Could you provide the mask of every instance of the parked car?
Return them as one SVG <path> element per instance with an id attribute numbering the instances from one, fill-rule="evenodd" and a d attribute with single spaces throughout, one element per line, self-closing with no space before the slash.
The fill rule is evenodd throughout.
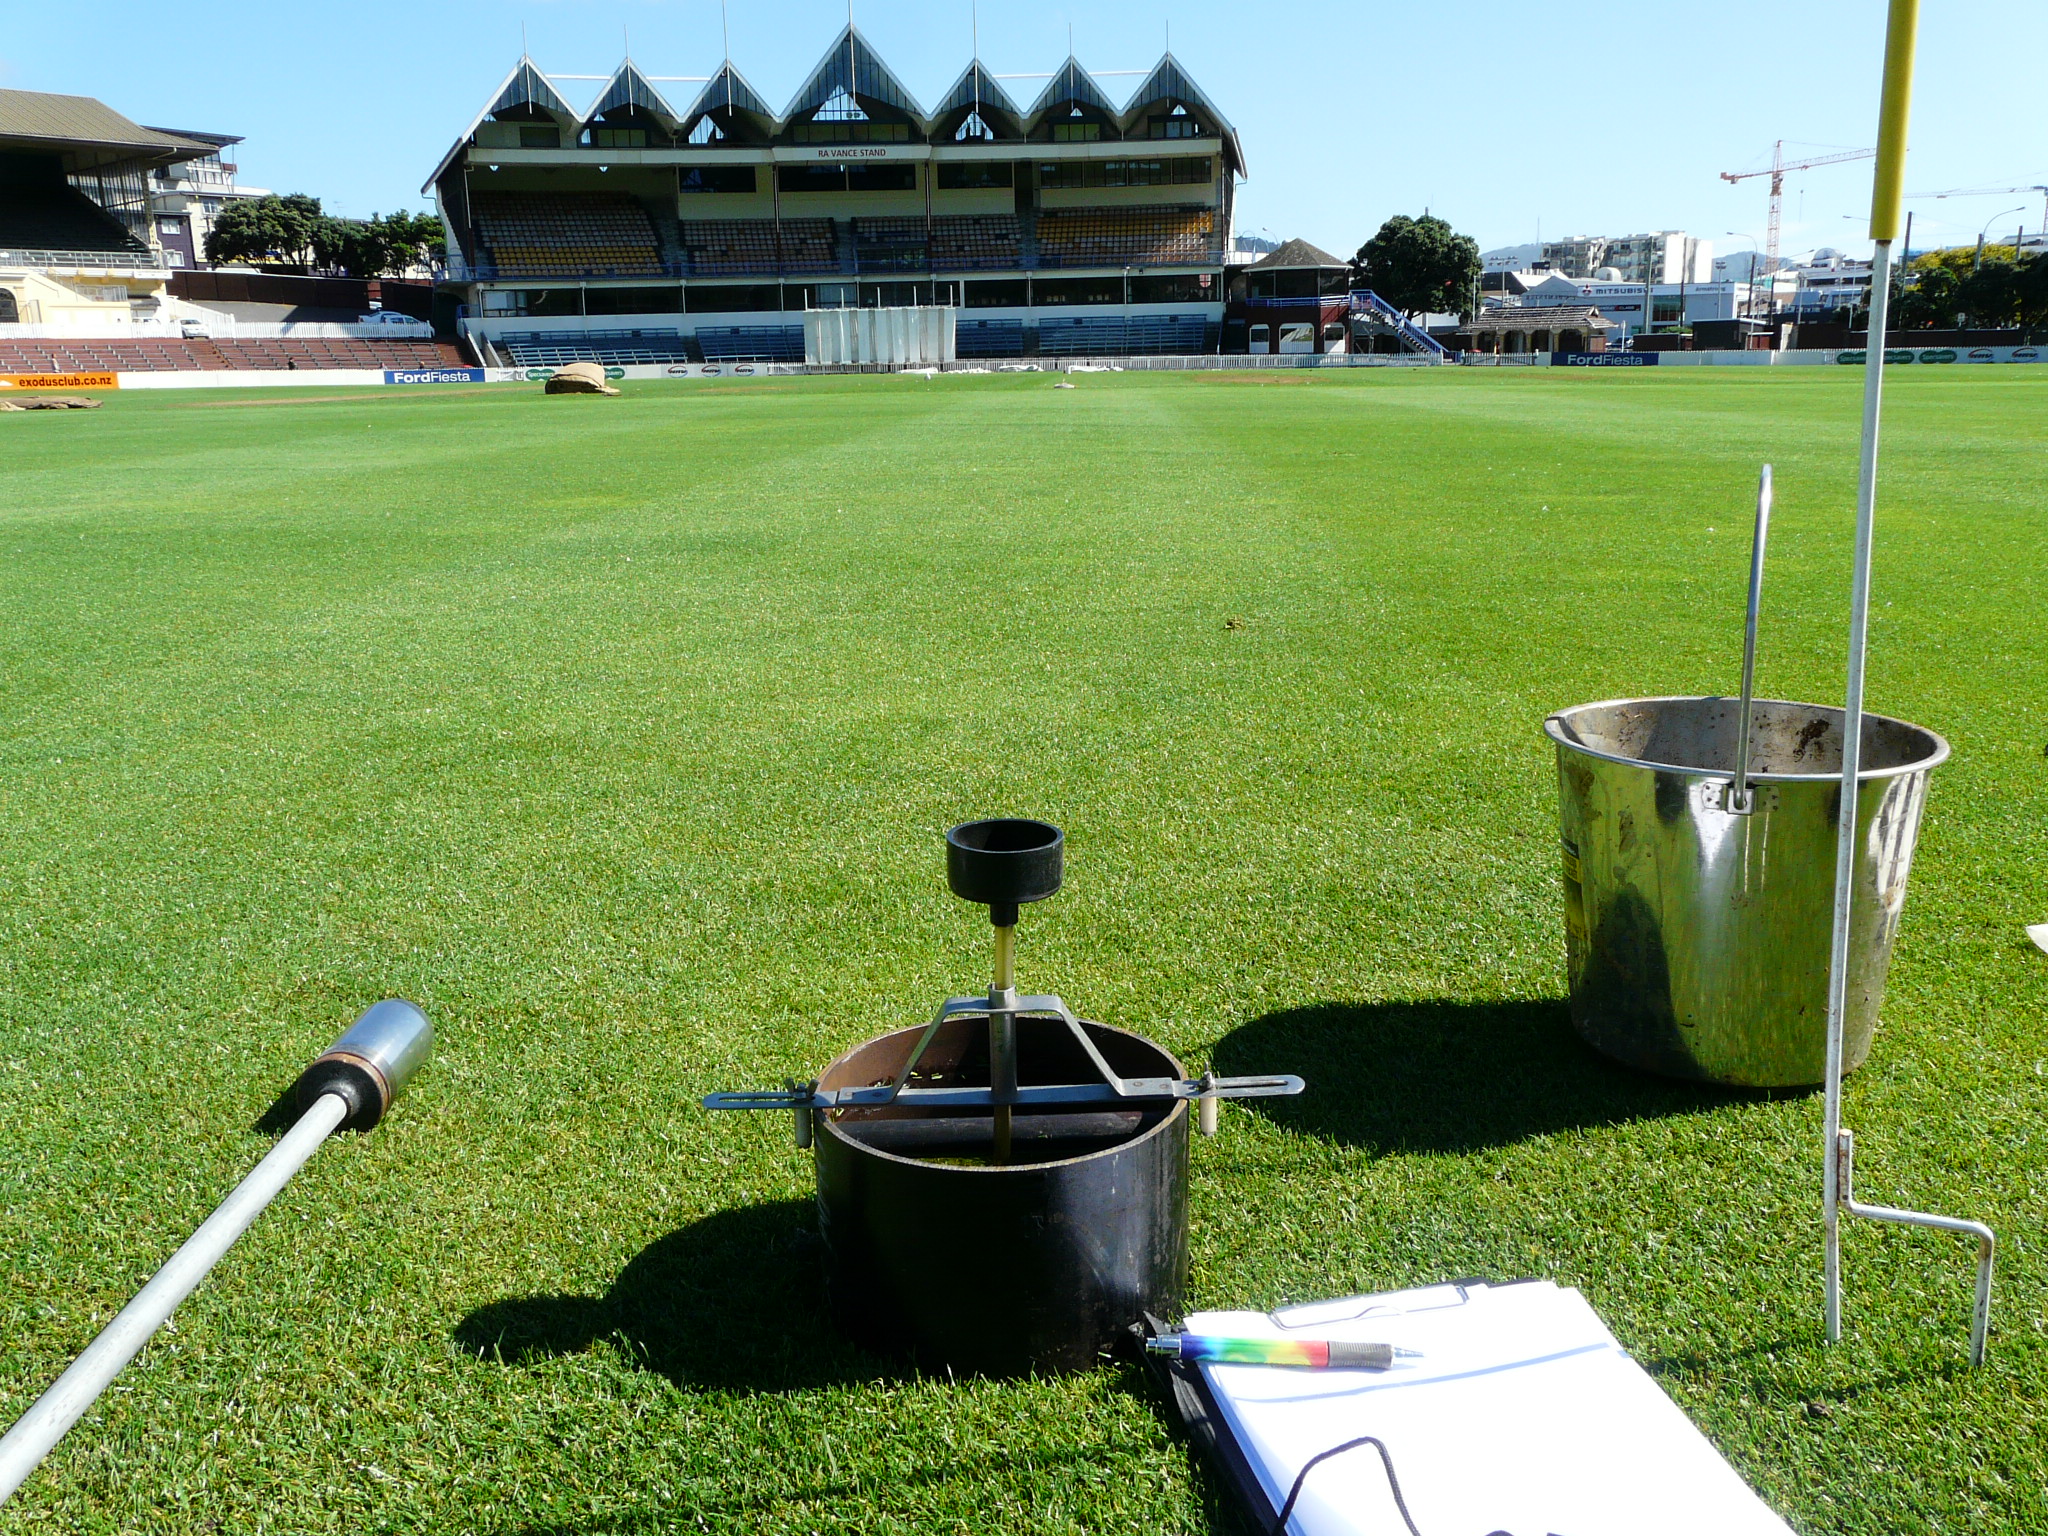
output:
<path id="1" fill-rule="evenodd" d="M 396 324 L 409 325 L 426 323 L 410 315 L 398 311 L 386 309 L 359 315 L 359 323 L 368 324 Z"/>

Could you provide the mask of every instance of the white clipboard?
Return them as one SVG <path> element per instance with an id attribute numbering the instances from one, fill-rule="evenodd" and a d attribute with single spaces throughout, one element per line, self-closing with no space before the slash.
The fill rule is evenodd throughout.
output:
<path id="1" fill-rule="evenodd" d="M 1763 1503 L 1656 1383 L 1620 1347 L 1578 1291 L 1535 1280 L 1502 1286 L 1465 1284 L 1355 1297 L 1265 1313 L 1203 1312 L 1185 1320 L 1190 1334 L 1381 1341 L 1421 1353 L 1386 1372 L 1321 1371 L 1242 1365 L 1201 1365 L 1209 1392 L 1277 1511 L 1302 1480 L 1286 1529 L 1295 1536 L 1406 1536 L 1407 1529 L 1380 1457 L 1369 1445 L 1305 1466 L 1319 1454 L 1364 1435 L 1384 1443 L 1415 1530 L 1429 1536 L 1791 1536 L 1790 1527 Z"/>

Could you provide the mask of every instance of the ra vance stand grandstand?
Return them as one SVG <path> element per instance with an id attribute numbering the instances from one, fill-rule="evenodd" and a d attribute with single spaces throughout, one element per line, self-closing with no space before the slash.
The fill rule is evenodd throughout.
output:
<path id="1" fill-rule="evenodd" d="M 1168 54 L 1120 109 L 1071 57 L 1024 110 L 976 59 L 929 114 L 849 26 L 778 117 L 728 61 L 680 113 L 628 59 L 580 114 L 525 56 L 428 179 L 450 235 L 448 282 L 458 290 L 464 334 L 486 361 L 543 366 L 579 357 L 619 363 L 802 359 L 806 308 L 957 305 L 960 357 L 1215 352 L 1224 308 L 1224 256 L 1242 153 L 1235 131 Z"/>

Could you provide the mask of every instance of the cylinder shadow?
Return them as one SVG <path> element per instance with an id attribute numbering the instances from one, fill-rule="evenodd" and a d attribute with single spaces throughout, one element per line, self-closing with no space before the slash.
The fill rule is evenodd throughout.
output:
<path id="1" fill-rule="evenodd" d="M 638 1365 L 690 1389 L 780 1392 L 887 1378 L 888 1365 L 843 1339 L 829 1323 L 812 1201 L 788 1200 L 721 1211 L 658 1239 L 636 1254 L 603 1295 L 539 1294 L 495 1300 L 467 1314 L 453 1332 L 458 1348 L 481 1359 L 516 1365 L 587 1350 L 609 1340 Z"/>
<path id="2" fill-rule="evenodd" d="M 1211 1056 L 1220 1075 L 1295 1072 L 1308 1085 L 1300 1096 L 1241 1100 L 1243 1107 L 1291 1130 L 1381 1152 L 1470 1152 L 1556 1132 L 1701 1111 L 1809 1090 L 1748 1090 L 1654 1077 L 1615 1063 L 1588 1047 L 1573 1030 L 1565 1000 L 1466 1001 L 1431 999 L 1369 1003 L 1332 1001 L 1279 1011 L 1253 1019 L 1219 1039 Z"/>

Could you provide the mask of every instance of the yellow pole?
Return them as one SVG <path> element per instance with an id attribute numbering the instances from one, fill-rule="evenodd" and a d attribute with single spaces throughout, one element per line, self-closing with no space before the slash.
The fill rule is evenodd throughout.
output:
<path id="1" fill-rule="evenodd" d="M 1899 232 L 1919 0 L 1890 0 L 1870 230 L 1872 240 L 1890 242 Z"/>

